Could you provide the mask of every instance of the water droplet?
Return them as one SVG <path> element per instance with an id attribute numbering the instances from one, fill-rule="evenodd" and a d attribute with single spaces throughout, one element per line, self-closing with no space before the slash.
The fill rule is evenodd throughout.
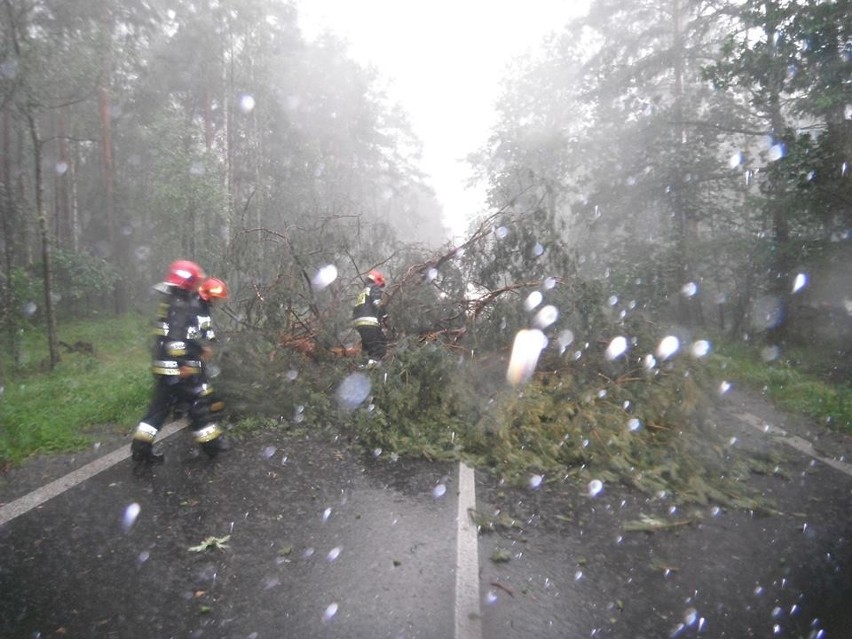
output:
<path id="1" fill-rule="evenodd" d="M 265 447 L 262 451 L 262 456 L 267 459 L 269 459 L 275 455 L 277 451 L 277 447 L 271 445 Z"/>
<path id="2" fill-rule="evenodd" d="M 541 292 L 537 291 L 532 291 L 527 297 L 524 302 L 524 307 L 527 312 L 531 311 L 539 306 L 543 300 L 543 296 Z"/>
<path id="3" fill-rule="evenodd" d="M 312 280 L 312 286 L 315 291 L 321 291 L 337 279 L 338 275 L 338 270 L 336 266 L 331 264 L 319 268 Z"/>
<path id="4" fill-rule="evenodd" d="M 605 352 L 605 358 L 611 361 L 617 358 L 626 352 L 628 346 L 626 338 L 622 336 L 618 336 L 613 339 L 608 346 Z"/>
<path id="5" fill-rule="evenodd" d="M 338 603 L 330 603 L 324 612 L 323 617 L 323 622 L 328 622 L 337 614 L 338 610 Z"/>
<path id="6" fill-rule="evenodd" d="M 680 293 L 686 297 L 691 297 L 695 296 L 698 292 L 698 285 L 694 282 L 688 282 L 683 286 Z"/>
<path id="7" fill-rule="evenodd" d="M 331 515 L 332 511 L 333 510 L 329 507 L 325 509 L 323 513 L 322 518 L 323 523 L 327 522 Z"/>
<path id="8" fill-rule="evenodd" d="M 368 376 L 363 373 L 355 372 L 348 376 L 339 386 L 336 393 L 338 401 L 343 408 L 351 410 L 355 408 L 367 399 L 371 391 L 371 382 Z"/>
<path id="9" fill-rule="evenodd" d="M 680 347 L 680 342 L 678 338 L 674 336 L 667 336 L 661 340 L 661 341 L 657 348 L 657 356 L 664 360 L 665 360 L 677 353 Z"/>
<path id="10" fill-rule="evenodd" d="M 602 492 L 603 488 L 603 482 L 597 479 L 593 479 L 595 480 L 590 481 L 587 488 L 588 495 L 591 497 L 595 497 Z"/>
<path id="11" fill-rule="evenodd" d="M 342 551 L 342 547 L 335 547 L 330 550 L 327 556 L 327 561 L 332 562 L 336 560 L 340 555 Z"/>
<path id="12" fill-rule="evenodd" d="M 517 334 L 513 343 L 513 348 L 506 376 L 508 382 L 514 385 L 527 381 L 533 374 L 541 352 L 547 346 L 547 339 L 540 329 L 522 329 Z"/>
<path id="13" fill-rule="evenodd" d="M 256 102 L 254 97 L 250 95 L 246 94 L 242 94 L 239 98 L 239 107 L 242 112 L 245 113 L 251 112 L 255 107 Z"/>
<path id="14" fill-rule="evenodd" d="M 495 605 L 498 601 L 498 597 L 494 591 L 490 590 L 486 594 L 486 603 L 489 605 Z"/>
<path id="15" fill-rule="evenodd" d="M 538 489 L 541 485 L 543 481 L 543 475 L 535 474 L 530 477 L 529 484 L 530 488 L 534 489 Z"/>
<path id="16" fill-rule="evenodd" d="M 536 315 L 533 321 L 533 325 L 537 328 L 544 329 L 550 326 L 558 319 L 559 313 L 558 309 L 552 305 L 547 305 L 542 308 L 539 311 Z"/>
<path id="17" fill-rule="evenodd" d="M 705 356 L 709 354 L 711 350 L 711 346 L 709 341 L 705 340 L 697 340 L 692 344 L 691 348 L 691 352 L 693 356 L 700 358 Z"/>
<path id="18" fill-rule="evenodd" d="M 140 504 L 134 502 L 127 506 L 124 512 L 122 524 L 124 532 L 128 532 L 134 525 L 141 510 Z"/>
<path id="19" fill-rule="evenodd" d="M 724 394 L 728 392 L 732 387 L 730 383 L 726 381 L 722 381 L 719 386 L 719 392 L 720 394 Z"/>
<path id="20" fill-rule="evenodd" d="M 640 419 L 636 418 L 632 418 L 627 422 L 628 429 L 632 432 L 639 431 L 642 427 L 642 423 Z"/>
<path id="21" fill-rule="evenodd" d="M 442 497 L 446 494 L 447 489 L 445 484 L 437 484 L 432 490 L 432 494 L 435 499 Z"/>
<path id="22" fill-rule="evenodd" d="M 792 290 L 792 293 L 796 293 L 807 285 L 808 281 L 807 275 L 803 273 L 798 273 L 795 278 Z"/>

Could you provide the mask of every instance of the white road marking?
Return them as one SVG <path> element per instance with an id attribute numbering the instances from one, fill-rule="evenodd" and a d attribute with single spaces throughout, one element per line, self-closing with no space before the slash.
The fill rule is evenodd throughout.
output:
<path id="1" fill-rule="evenodd" d="M 93 461 L 86 465 L 7 504 L 0 506 L 0 526 L 44 503 L 129 457 L 131 452 L 128 444 L 118 449 Z M 183 429 L 187 424 L 186 420 L 179 420 L 165 425 L 159 432 L 157 441 L 164 439 Z"/>
<path id="2" fill-rule="evenodd" d="M 790 435 L 784 430 L 778 427 L 770 425 L 756 416 L 749 413 L 737 413 L 737 417 L 760 432 L 772 435 L 775 440 L 802 452 L 809 456 L 846 474 L 852 477 L 852 465 L 838 460 L 825 457 L 818 454 L 814 448 L 811 442 L 795 435 Z"/>
<path id="3" fill-rule="evenodd" d="M 455 639 L 482 639 L 482 634 L 479 583 L 478 538 L 477 528 L 472 520 L 470 512 L 475 509 L 475 477 L 473 469 L 460 461 L 459 468 L 459 479 L 457 521 L 456 601 L 455 602 Z"/>

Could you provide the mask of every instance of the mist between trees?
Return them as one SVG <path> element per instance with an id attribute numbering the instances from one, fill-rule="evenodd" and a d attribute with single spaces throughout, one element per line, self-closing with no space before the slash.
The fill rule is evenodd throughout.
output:
<path id="1" fill-rule="evenodd" d="M 850 311 L 849 229 L 852 218 L 852 10 L 849 2 L 593 2 L 587 16 L 555 29 L 551 38 L 506 73 L 497 123 L 485 148 L 470 150 L 471 171 L 489 186 L 482 212 L 471 211 L 470 237 L 459 247 L 446 244 L 440 205 L 418 165 L 418 142 L 403 111 L 380 92 L 375 70 L 356 65 L 343 43 L 328 35 L 310 43 L 301 34 L 295 5 L 267 0 L 2 2 L 0 66 L 2 105 L 3 319 L 6 348 L 14 352 L 17 329 L 34 321 L 45 328 L 53 364 L 59 360 L 55 322 L 67 317 L 149 308 L 149 291 L 172 259 L 190 258 L 229 283 L 231 297 L 218 317 L 228 328 L 292 352 L 351 347 L 350 302 L 364 272 L 378 266 L 388 275 L 392 329 L 397 340 L 418 339 L 466 353 L 508 353 L 515 333 L 532 322 L 524 301 L 535 290 L 559 313 L 547 336 L 571 329 L 579 343 L 604 346 L 632 321 L 654 326 L 654 337 L 721 334 L 763 345 L 778 357 L 797 341 L 825 351 L 827 359 L 849 361 Z M 320 291 L 311 279 L 330 265 L 338 277 Z"/>

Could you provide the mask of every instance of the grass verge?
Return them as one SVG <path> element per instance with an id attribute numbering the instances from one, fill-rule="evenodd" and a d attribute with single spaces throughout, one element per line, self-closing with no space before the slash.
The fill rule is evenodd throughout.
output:
<path id="1" fill-rule="evenodd" d="M 716 359 L 724 376 L 749 388 L 763 393 L 784 410 L 809 417 L 833 430 L 852 436 L 852 387 L 849 383 L 843 384 L 830 383 L 794 364 L 804 354 L 792 354 L 789 358 L 768 360 L 761 353 L 741 344 L 725 343 L 717 346 Z"/>
<path id="2" fill-rule="evenodd" d="M 149 352 L 150 346 L 148 321 L 142 316 L 136 314 L 72 321 L 58 326 L 59 340 L 68 346 L 62 346 L 62 359 L 52 372 L 45 365 L 48 356 L 46 335 L 38 327 L 24 331 L 20 337 L 18 362 L 12 362 L 8 352 L 0 353 L 0 425 L 0 467 L 18 464 L 32 455 L 45 452 L 64 452 L 78 450 L 92 444 L 93 430 L 107 428 L 124 433 L 143 413 L 150 393 Z"/>

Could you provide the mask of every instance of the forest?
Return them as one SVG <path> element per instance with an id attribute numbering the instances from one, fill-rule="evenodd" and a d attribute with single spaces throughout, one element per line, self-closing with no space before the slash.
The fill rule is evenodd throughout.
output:
<path id="1" fill-rule="evenodd" d="M 420 144 L 403 110 L 383 93 L 376 70 L 356 64 L 343 41 L 329 34 L 309 42 L 301 32 L 296 3 L 271 0 L 1 0 L 0 43 L 2 265 L 0 271 L 3 350 L 14 357 L 22 327 L 42 328 L 53 365 L 60 360 L 57 321 L 149 309 L 151 288 L 172 260 L 189 257 L 228 282 L 230 297 L 219 318 L 227 328 L 233 389 L 244 407 L 270 397 L 270 384 L 358 345 L 349 322 L 353 294 L 370 268 L 385 271 L 396 365 L 406 368 L 383 392 L 401 395 L 384 419 L 397 424 L 411 410 L 439 408 L 446 450 L 458 445 L 456 434 L 476 423 L 489 438 L 502 432 L 510 449 L 527 446 L 522 426 L 507 435 L 498 418 L 463 392 L 494 398 L 516 334 L 531 327 L 546 336 L 532 362 L 561 381 L 545 376 L 499 409 L 505 424 L 571 406 L 577 425 L 607 421 L 586 405 L 609 401 L 605 414 L 623 423 L 628 406 L 643 406 L 642 422 L 662 429 L 676 416 L 628 383 L 635 378 L 674 385 L 681 411 L 689 407 L 689 369 L 715 338 L 748 342 L 768 361 L 783 360 L 795 345 L 823 354 L 825 376 L 848 380 L 852 338 L 852 166 L 852 3 L 848 0 L 592 0 L 588 15 L 555 28 L 549 38 L 507 70 L 491 139 L 468 156 L 473 178 L 487 185 L 488 201 L 471 213 L 467 239 L 453 246 L 441 221 L 441 205 L 418 164 Z M 448 386 L 457 358 L 476 364 L 482 387 Z M 660 348 L 666 337 L 696 356 L 678 361 Z M 470 446 L 470 454 L 497 454 L 492 440 Z M 414 400 L 401 400 L 417 370 L 421 376 Z M 570 400 L 547 391 L 571 386 Z"/>

